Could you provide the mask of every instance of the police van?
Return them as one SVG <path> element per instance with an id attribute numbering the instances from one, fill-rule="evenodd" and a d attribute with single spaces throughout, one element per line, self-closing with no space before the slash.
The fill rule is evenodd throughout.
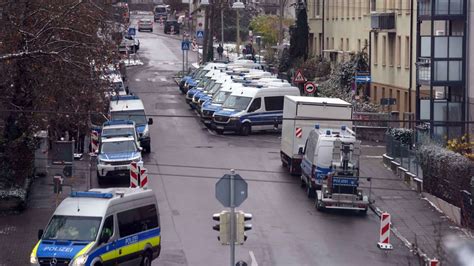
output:
<path id="1" fill-rule="evenodd" d="M 93 189 L 83 192 L 72 192 L 70 196 L 63 200 L 56 209 L 45 230 L 39 230 L 38 235 L 39 240 L 33 249 L 30 258 L 31 265 L 70 265 L 74 266 L 131 265 L 151 265 L 151 261 L 159 256 L 161 249 L 161 230 L 158 204 L 154 193 L 151 189 L 133 188 L 109 188 L 105 189 Z"/>
<path id="2" fill-rule="evenodd" d="M 214 112 L 211 126 L 215 129 L 218 134 L 222 134 L 226 131 L 231 131 L 245 135 L 249 135 L 252 131 L 261 130 L 270 130 L 280 126 L 282 121 L 284 95 L 290 95 L 299 96 L 301 91 L 296 87 L 284 87 L 280 88 L 270 87 L 254 87 L 244 85 L 244 87 L 233 91 L 223 104 L 221 110 Z"/>
<path id="3" fill-rule="evenodd" d="M 140 143 L 140 145 L 147 153 L 151 152 L 149 125 L 153 124 L 153 119 L 151 118 L 147 119 L 143 103 L 139 97 L 132 95 L 126 96 L 118 96 L 112 97 L 110 104 L 109 112 L 111 120 L 131 120 L 135 122 L 136 128 Z"/>

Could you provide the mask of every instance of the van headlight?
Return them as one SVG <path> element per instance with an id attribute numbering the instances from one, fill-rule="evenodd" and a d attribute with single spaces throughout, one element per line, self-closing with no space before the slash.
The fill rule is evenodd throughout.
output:
<path id="1" fill-rule="evenodd" d="M 35 265 L 39 265 L 38 259 L 36 255 L 32 253 L 31 252 L 30 259 L 30 264 Z"/>
<path id="2" fill-rule="evenodd" d="M 79 256 L 73 260 L 72 266 L 82 266 L 86 265 L 86 264 L 88 257 L 87 255 L 81 255 Z"/>

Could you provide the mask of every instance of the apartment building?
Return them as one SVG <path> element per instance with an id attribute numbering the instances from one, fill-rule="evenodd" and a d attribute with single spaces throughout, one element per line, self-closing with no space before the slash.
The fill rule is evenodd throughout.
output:
<path id="1" fill-rule="evenodd" d="M 416 105 L 415 94 L 416 77 L 415 62 L 411 58 L 411 54 L 416 54 L 414 33 L 416 26 L 416 14 L 412 14 L 412 10 L 416 10 L 416 3 L 410 2 L 415 0 L 308 0 L 307 4 L 308 10 L 308 20 L 310 28 L 310 37 L 309 46 L 314 55 L 322 55 L 335 61 L 347 60 L 351 53 L 364 50 L 369 54 L 371 74 L 370 90 L 366 91 L 367 96 L 374 102 L 380 103 L 381 98 L 396 98 L 396 104 L 390 107 L 392 111 L 399 111 L 401 119 L 405 113 L 414 113 Z"/>
<path id="2" fill-rule="evenodd" d="M 474 29 L 470 27 L 472 13 L 467 0 L 419 0 L 417 31 L 416 35 L 418 40 L 417 50 L 419 55 L 417 59 L 417 107 L 416 118 L 430 125 L 429 132 L 432 138 L 442 141 L 458 137 L 472 130 L 472 126 L 464 123 L 464 121 L 472 121 L 473 115 L 471 105 L 474 92 L 474 82 L 471 77 L 470 63 L 474 61 L 474 57 L 471 52 L 474 47 Z"/>

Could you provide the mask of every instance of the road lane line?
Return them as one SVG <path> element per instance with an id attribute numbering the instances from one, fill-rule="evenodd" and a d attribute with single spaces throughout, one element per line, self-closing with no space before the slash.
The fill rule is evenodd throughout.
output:
<path id="1" fill-rule="evenodd" d="M 383 159 L 383 156 L 374 155 L 376 156 L 374 156 L 370 155 L 361 156 L 364 157 L 362 158 L 373 159 Z"/>
<path id="2" fill-rule="evenodd" d="M 163 82 L 166 82 L 167 80 L 167 79 L 163 77 L 159 79 Z"/>
<path id="3" fill-rule="evenodd" d="M 140 82 L 141 80 L 137 78 L 135 80 L 136 82 Z"/>
<path id="4" fill-rule="evenodd" d="M 254 266 L 258 266 L 258 264 L 254 254 L 253 251 L 249 251 L 249 254 L 251 258 L 251 264 L 249 265 Z"/>

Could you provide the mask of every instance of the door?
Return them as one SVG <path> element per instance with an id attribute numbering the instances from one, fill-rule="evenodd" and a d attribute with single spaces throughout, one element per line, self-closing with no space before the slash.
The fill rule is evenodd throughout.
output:
<path id="1" fill-rule="evenodd" d="M 99 245 L 99 249 L 105 250 L 104 251 L 101 256 L 102 261 L 104 266 L 109 265 L 115 265 L 117 261 L 117 253 L 116 244 L 117 234 L 114 230 L 114 218 L 112 214 L 106 218 L 101 232 L 99 236 L 99 242 L 104 238 L 102 237 L 107 237 L 108 239 L 107 241 Z"/>
<path id="2" fill-rule="evenodd" d="M 284 96 L 271 96 L 269 97 L 264 97 L 265 110 L 264 114 L 264 119 L 263 124 L 265 125 L 265 129 L 268 129 L 281 128 L 282 118 L 283 114 Z"/>
<path id="3" fill-rule="evenodd" d="M 260 129 L 261 124 L 262 126 L 261 107 L 261 98 L 255 98 L 250 105 L 247 112 L 248 114 L 246 115 L 251 122 L 253 130 L 254 129 Z"/>
<path id="4" fill-rule="evenodd" d="M 120 237 L 117 241 L 117 253 L 118 261 L 119 265 L 139 265 L 141 252 L 140 252 L 138 243 L 139 239 L 138 233 L 140 232 L 140 213 L 138 208 L 124 211 L 117 214 L 117 218 L 119 230 Z"/>

